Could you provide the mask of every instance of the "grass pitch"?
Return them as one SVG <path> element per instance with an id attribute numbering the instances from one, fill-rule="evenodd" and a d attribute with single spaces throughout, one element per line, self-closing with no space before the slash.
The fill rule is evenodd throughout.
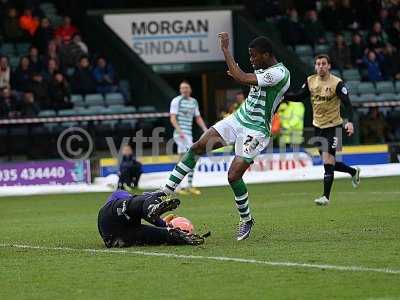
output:
<path id="1" fill-rule="evenodd" d="M 103 193 L 0 198 L 0 295 L 0 299 L 400 299 L 400 273 L 387 273 L 364 269 L 352 271 L 348 267 L 400 270 L 400 177 L 363 179 L 359 190 L 353 190 L 349 180 L 337 180 L 334 184 L 331 204 L 327 207 L 315 207 L 312 200 L 321 193 L 321 182 L 308 182 L 249 185 L 250 201 L 256 223 L 251 238 L 243 242 L 235 242 L 234 236 L 238 219 L 230 189 L 226 187 L 202 189 L 203 194 L 199 197 L 182 197 L 182 204 L 177 213 L 190 218 L 200 231 L 212 230 L 212 235 L 204 246 L 196 247 L 183 246 L 135 247 L 120 253 L 107 251 L 88 252 L 82 249 L 105 249 L 97 233 L 97 211 L 108 195 Z M 287 262 L 346 267 L 342 270 L 321 267 L 315 268 L 304 266 L 286 266 L 282 264 Z M 190 255 L 206 257 L 223 257 L 244 258 L 244 262 L 189 258 Z M 186 257 L 144 256 L 137 251 L 177 254 Z M 40 249 L 10 247 L 12 244 L 36 246 Z M 250 262 L 252 260 L 279 263 L 275 265 Z"/>

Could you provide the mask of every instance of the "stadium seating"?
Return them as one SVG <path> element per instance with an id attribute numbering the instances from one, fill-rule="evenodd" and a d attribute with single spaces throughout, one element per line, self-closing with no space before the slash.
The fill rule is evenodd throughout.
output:
<path id="1" fill-rule="evenodd" d="M 85 105 L 88 106 L 104 106 L 104 102 L 103 95 L 101 94 L 89 94 L 85 96 Z"/>
<path id="2" fill-rule="evenodd" d="M 298 45 L 295 47 L 295 51 L 297 55 L 301 58 L 303 56 L 313 56 L 313 50 L 311 46 L 309 45 Z"/>
<path id="3" fill-rule="evenodd" d="M 110 126 L 111 129 L 113 130 L 118 122 L 118 120 L 107 120 L 100 122 L 105 125 Z"/>
<path id="4" fill-rule="evenodd" d="M 380 82 L 377 82 L 376 85 L 376 89 L 377 93 L 393 93 L 394 91 L 394 87 L 392 82 L 390 81 L 384 81 Z"/>
<path id="5" fill-rule="evenodd" d="M 358 94 L 358 87 L 360 83 L 360 81 L 348 81 L 347 83 L 346 81 L 346 86 L 348 89 L 350 94 Z"/>
<path id="6" fill-rule="evenodd" d="M 316 45 L 315 48 L 315 55 L 321 54 L 324 53 L 328 53 L 329 49 L 329 46 L 324 44 L 320 44 L 322 45 Z"/>
<path id="7" fill-rule="evenodd" d="M 400 99 L 400 94 L 390 93 L 383 93 L 378 96 L 382 97 L 383 102 L 384 101 L 399 101 Z"/>
<path id="8" fill-rule="evenodd" d="M 123 95 L 120 93 L 109 93 L 105 95 L 105 101 L 107 105 L 123 105 L 125 102 Z"/>
<path id="9" fill-rule="evenodd" d="M 358 90 L 360 94 L 375 94 L 376 92 L 376 90 L 374 84 L 371 82 L 361 82 L 358 86 Z"/>
<path id="10" fill-rule="evenodd" d="M 396 81 L 395 84 L 395 91 L 398 93 L 400 93 L 400 81 Z"/>
<path id="11" fill-rule="evenodd" d="M 40 111 L 38 116 L 41 117 L 52 117 L 56 116 L 56 111 L 52 110 L 44 110 Z"/>
<path id="12" fill-rule="evenodd" d="M 123 113 L 125 112 L 125 106 L 121 105 L 112 105 L 110 106 L 109 107 L 109 108 L 112 112 L 116 114 Z"/>
<path id="13" fill-rule="evenodd" d="M 346 81 L 360 81 L 361 79 L 358 69 L 348 69 L 350 70 L 345 70 L 342 72 L 343 78 Z"/>
<path id="14" fill-rule="evenodd" d="M 73 103 L 74 107 L 85 106 L 85 103 L 82 95 L 71 95 L 71 102 Z"/>
<path id="15" fill-rule="evenodd" d="M 376 94 L 368 93 L 364 94 L 361 94 L 359 99 L 363 102 L 376 101 L 376 96 L 377 98 Z"/>
<path id="16" fill-rule="evenodd" d="M 75 113 L 77 112 L 73 109 L 62 109 L 64 110 L 59 110 L 58 112 L 58 116 L 69 116 L 77 114 Z"/>
<path id="17" fill-rule="evenodd" d="M 156 112 L 156 108 L 153 106 L 142 106 L 138 107 L 138 112 L 141 113 L 149 113 Z"/>
<path id="18" fill-rule="evenodd" d="M 362 102 L 362 98 L 359 96 L 355 94 L 350 94 L 350 101 L 353 103 Z"/>
<path id="19" fill-rule="evenodd" d="M 332 74 L 336 76 L 341 77 L 342 75 L 340 70 L 336 69 L 332 69 L 331 71 L 331 75 Z"/>
<path id="20" fill-rule="evenodd" d="M 10 56 L 14 54 L 15 53 L 15 49 L 14 44 L 8 43 L 4 43 L 1 47 L 1 53 L 5 55 Z"/>
<path id="21" fill-rule="evenodd" d="M 17 53 L 19 56 L 26 55 L 28 53 L 30 46 L 30 44 L 28 43 L 17 43 L 16 46 Z"/>

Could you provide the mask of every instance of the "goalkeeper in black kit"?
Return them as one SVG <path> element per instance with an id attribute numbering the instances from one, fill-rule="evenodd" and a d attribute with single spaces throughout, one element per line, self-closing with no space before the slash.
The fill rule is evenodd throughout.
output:
<path id="1" fill-rule="evenodd" d="M 107 248 L 118 247 L 127 247 L 137 245 L 158 245 L 162 244 L 181 245 L 199 245 L 204 243 L 204 237 L 183 231 L 179 229 L 170 227 L 167 221 L 163 220 L 160 216 L 167 212 L 177 208 L 181 202 L 177 199 L 172 199 L 163 201 L 152 194 L 134 195 L 122 190 L 117 190 L 110 195 L 106 202 L 100 210 L 98 216 L 98 230 Z M 151 224 L 142 224 L 142 220 L 146 221 Z"/>

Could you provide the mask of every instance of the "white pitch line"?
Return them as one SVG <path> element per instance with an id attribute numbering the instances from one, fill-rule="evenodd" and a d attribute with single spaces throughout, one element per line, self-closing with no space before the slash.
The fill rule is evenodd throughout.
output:
<path id="1" fill-rule="evenodd" d="M 157 252 L 137 251 L 133 251 L 118 249 L 119 250 L 101 249 L 84 249 L 64 247 L 51 247 L 27 245 L 15 244 L 0 244 L 0 247 L 38 250 L 61 251 L 91 253 L 122 254 L 129 254 L 141 256 L 162 257 L 193 260 L 200 260 L 221 261 L 241 263 L 261 265 L 283 267 L 306 268 L 355 272 L 367 272 L 393 274 L 400 274 L 400 269 L 380 268 L 374 268 L 358 266 L 342 266 L 323 264 L 314 264 L 306 263 L 270 261 L 240 258 L 217 256 L 184 255 L 180 254 Z"/>

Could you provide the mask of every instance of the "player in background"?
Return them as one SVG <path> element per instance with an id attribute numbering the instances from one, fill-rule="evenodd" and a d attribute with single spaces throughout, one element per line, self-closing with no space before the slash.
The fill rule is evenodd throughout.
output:
<path id="1" fill-rule="evenodd" d="M 349 137 L 354 133 L 354 129 L 352 121 L 353 115 L 352 106 L 350 102 L 347 88 L 341 79 L 330 73 L 331 66 L 329 56 L 324 54 L 316 56 L 315 63 L 315 68 L 316 74 L 309 76 L 299 91 L 295 93 L 287 93 L 284 98 L 288 101 L 298 102 L 310 98 L 313 111 L 313 125 L 315 129 L 315 135 L 318 139 L 318 144 L 324 165 L 324 190 L 323 195 L 315 200 L 316 205 L 327 205 L 329 202 L 331 189 L 334 179 L 334 171 L 344 172 L 352 175 L 352 184 L 355 189 L 360 183 L 360 169 L 348 166 L 342 162 L 337 162 L 335 158 L 336 150 L 339 141 L 337 133 L 343 126 Z M 341 104 L 343 104 L 347 111 L 347 121 L 344 123 L 340 113 Z"/>
<path id="2" fill-rule="evenodd" d="M 182 81 L 179 87 L 180 95 L 176 97 L 171 101 L 170 108 L 170 121 L 174 129 L 174 135 L 173 133 L 174 140 L 177 145 L 177 153 L 182 156 L 184 154 L 189 150 L 193 143 L 193 136 L 192 132 L 193 118 L 202 130 L 206 133 L 207 128 L 203 119 L 200 114 L 199 107 L 197 100 L 191 97 L 192 91 L 191 87 L 188 81 Z M 202 193 L 198 189 L 193 187 L 193 176 L 194 172 L 192 169 L 188 174 L 188 188 L 179 190 L 178 193 L 181 194 L 186 195 L 190 193 L 195 195 L 199 195 Z"/>
<path id="3" fill-rule="evenodd" d="M 235 113 L 218 122 L 205 133 L 184 155 L 171 174 L 164 188 L 160 191 L 152 192 L 160 196 L 172 194 L 186 175 L 193 169 L 199 156 L 212 150 L 228 145 L 235 145 L 235 155 L 228 172 L 228 181 L 233 191 L 236 205 L 240 218 L 237 235 L 237 241 L 246 239 L 250 234 L 254 222 L 249 205 L 247 188 L 242 178 L 245 172 L 258 154 L 267 146 L 270 137 L 271 119 L 283 96 L 290 84 L 290 73 L 282 63 L 278 63 L 273 53 L 271 41 L 264 37 L 259 37 L 250 42 L 249 47 L 250 61 L 255 71 L 254 73 L 246 73 L 238 66 L 229 50 L 229 34 L 224 32 L 218 35 L 220 46 L 229 69 L 228 74 L 241 84 L 250 86 L 250 92 L 245 101 Z"/>
<path id="4" fill-rule="evenodd" d="M 171 199 L 166 201 L 162 201 L 154 195 L 132 195 L 126 191 L 121 190 L 117 190 L 110 195 L 106 202 L 100 210 L 98 216 L 98 231 L 107 248 L 116 247 L 126 247 L 143 244 L 148 245 L 171 244 L 176 245 L 180 244 L 197 245 L 204 243 L 204 238 L 195 234 L 190 234 L 168 226 L 168 220 L 164 220 L 160 218 L 162 214 L 177 208 L 181 202 L 177 199 Z M 141 224 L 142 219 L 147 221 L 150 225 Z"/>

